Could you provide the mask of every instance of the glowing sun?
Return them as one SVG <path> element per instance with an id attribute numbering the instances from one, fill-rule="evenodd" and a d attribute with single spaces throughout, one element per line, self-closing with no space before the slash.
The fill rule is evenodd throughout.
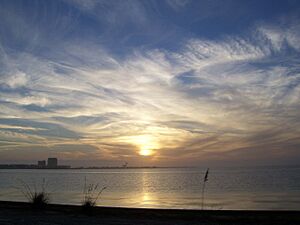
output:
<path id="1" fill-rule="evenodd" d="M 157 137 L 153 135 L 149 134 L 144 134 L 142 135 L 136 135 L 123 137 L 122 140 L 133 145 L 137 147 L 138 150 L 137 153 L 142 156 L 150 156 L 155 154 L 155 150 L 159 149 L 160 145 L 159 146 L 159 141 Z"/>
<path id="2" fill-rule="evenodd" d="M 137 146 L 139 150 L 139 154 L 142 156 L 149 156 L 154 154 L 154 152 L 153 150 L 158 148 L 158 144 L 157 140 L 154 136 L 150 135 L 139 135 L 135 136 L 132 136 L 132 138 L 131 143 L 132 143 Z"/>
<path id="3" fill-rule="evenodd" d="M 144 148 L 142 148 L 141 150 L 140 148 L 139 154 L 143 156 L 148 156 L 153 154 L 152 150 Z"/>

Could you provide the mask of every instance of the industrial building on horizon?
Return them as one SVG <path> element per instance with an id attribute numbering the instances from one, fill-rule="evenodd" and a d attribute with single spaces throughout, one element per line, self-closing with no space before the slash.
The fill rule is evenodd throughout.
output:
<path id="1" fill-rule="evenodd" d="M 0 164 L 0 169 L 69 169 L 72 167 L 68 165 L 59 165 L 58 163 L 58 159 L 56 158 L 48 158 L 46 162 L 46 160 L 41 160 L 36 163 L 38 164 Z"/>
<path id="2" fill-rule="evenodd" d="M 57 158 L 48 158 L 47 163 L 47 167 L 50 168 L 56 168 L 58 166 L 58 162 Z"/>
<path id="3" fill-rule="evenodd" d="M 67 169 L 71 167 L 67 165 L 58 165 L 58 159 L 56 158 L 48 158 L 46 164 L 46 160 L 42 160 L 37 163 L 38 168 L 43 168 L 58 169 L 56 168 L 63 169 Z"/>

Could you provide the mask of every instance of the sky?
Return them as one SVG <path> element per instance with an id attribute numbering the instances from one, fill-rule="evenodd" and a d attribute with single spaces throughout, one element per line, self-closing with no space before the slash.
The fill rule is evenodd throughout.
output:
<path id="1" fill-rule="evenodd" d="M 254 0 L 250 1 L 236 0 L 142 0 L 138 1 L 130 0 L 97 1 L 93 0 L 25 0 L 0 0 L 0 163 L 32 163 L 50 157 L 58 157 L 60 162 L 76 166 L 119 166 L 126 162 L 131 166 L 196 166 L 293 165 L 300 163 L 300 2 L 296 0 Z"/>

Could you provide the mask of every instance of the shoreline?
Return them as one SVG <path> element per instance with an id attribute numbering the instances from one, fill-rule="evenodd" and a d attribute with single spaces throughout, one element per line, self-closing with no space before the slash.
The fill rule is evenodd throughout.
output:
<path id="1" fill-rule="evenodd" d="M 264 225 L 271 224 L 300 224 L 300 211 L 296 211 L 284 210 L 280 211 L 276 210 L 203 210 L 179 209 L 162 209 L 140 208 L 107 207 L 101 206 L 97 206 L 91 209 L 88 214 L 84 213 L 83 208 L 77 205 L 48 204 L 44 209 L 37 210 L 32 208 L 30 203 L 20 202 L 0 201 L 0 225 L 15 224 L 49 224 L 63 224 L 67 225 L 76 224 L 117 224 L 121 225 L 138 224 L 180 224 L 232 224 L 237 225 L 248 224 L 260 224 Z M 23 221 L 22 223 L 17 221 Z"/>
<path id="2" fill-rule="evenodd" d="M 143 167 L 133 167 L 135 166 L 129 167 L 67 167 L 63 166 L 51 167 L 39 167 L 36 165 L 1 165 L 0 163 L 0 170 L 101 170 L 106 169 L 104 170 L 115 169 L 139 169 L 170 169 L 193 168 L 197 168 L 195 167 L 159 167 L 155 166 Z"/>

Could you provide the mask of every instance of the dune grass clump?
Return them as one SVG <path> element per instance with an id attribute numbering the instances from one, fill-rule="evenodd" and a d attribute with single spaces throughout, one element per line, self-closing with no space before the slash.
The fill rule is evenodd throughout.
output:
<path id="1" fill-rule="evenodd" d="M 102 193 L 107 187 L 104 187 L 100 188 L 99 184 L 87 184 L 87 181 L 85 177 L 85 180 L 83 196 L 82 206 L 85 212 L 89 212 L 92 208 L 96 206 L 96 204 Z"/>
<path id="2" fill-rule="evenodd" d="M 21 180 L 20 181 L 22 186 L 21 191 L 23 194 L 27 199 L 29 203 L 31 203 L 32 208 L 37 209 L 43 209 L 50 202 L 49 193 L 46 192 L 46 183 L 44 177 L 43 180 L 40 191 L 37 190 L 36 185 L 34 185 L 34 189 L 33 189 L 25 182 Z"/>
<path id="3" fill-rule="evenodd" d="M 34 193 L 32 197 L 30 198 L 30 202 L 31 202 L 33 207 L 36 208 L 40 208 L 40 207 L 42 208 L 46 206 L 48 203 L 49 205 L 50 200 L 48 194 L 44 192 L 36 192 L 38 193 Z"/>
<path id="4" fill-rule="evenodd" d="M 209 167 L 206 171 L 203 181 L 202 191 L 202 195 L 201 210 L 205 209 L 204 208 L 204 199 L 205 189 L 205 185 L 208 180 L 209 169 Z"/>

